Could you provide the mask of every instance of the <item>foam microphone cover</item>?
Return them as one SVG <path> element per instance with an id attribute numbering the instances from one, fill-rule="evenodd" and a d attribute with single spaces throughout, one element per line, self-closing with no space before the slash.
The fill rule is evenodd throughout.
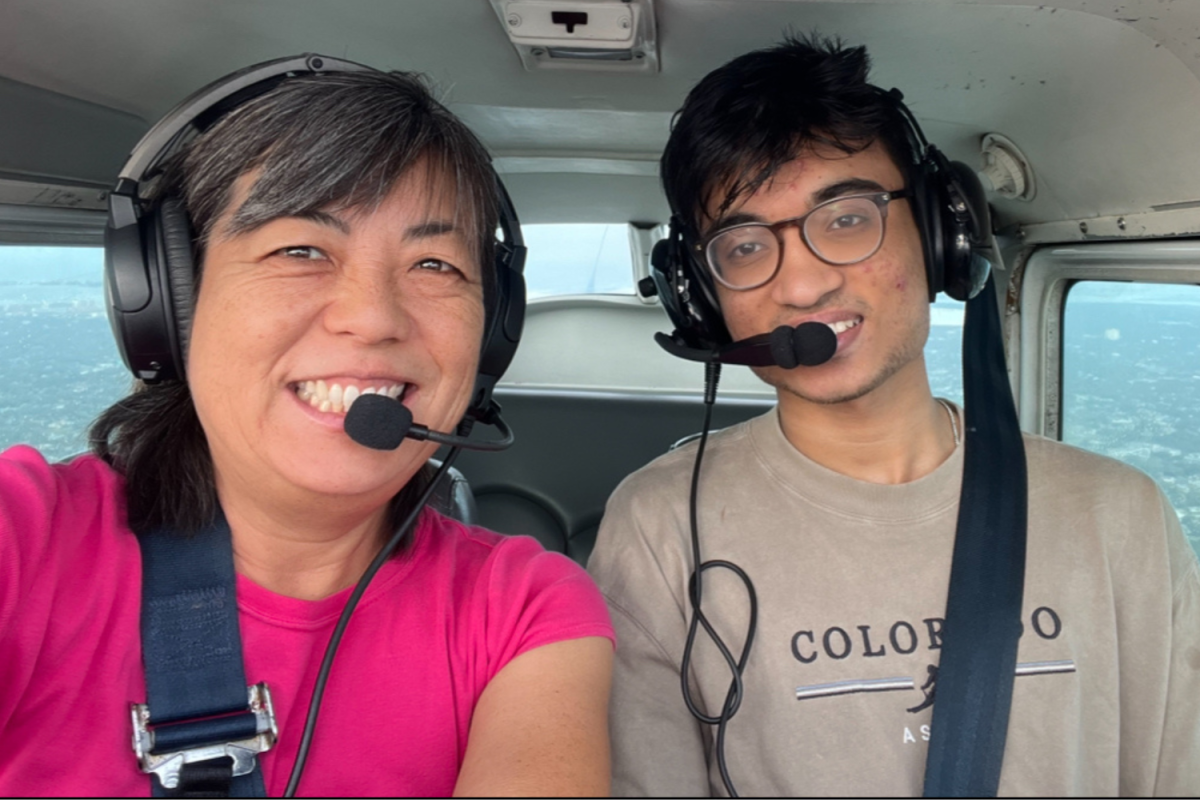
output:
<path id="1" fill-rule="evenodd" d="M 777 365 L 786 369 L 792 369 L 799 365 L 795 352 L 794 341 L 794 330 L 791 326 L 781 325 L 770 334 L 768 342 L 772 358 Z"/>
<path id="2" fill-rule="evenodd" d="M 383 395 L 367 394 L 359 396 L 345 416 L 344 429 L 348 436 L 360 445 L 379 450 L 392 450 L 400 446 L 413 424 L 413 416 L 411 411 L 399 401 Z"/>
<path id="3" fill-rule="evenodd" d="M 823 323 L 815 322 L 807 322 L 795 327 L 793 335 L 793 351 L 798 365 L 812 367 L 828 362 L 837 352 L 837 336 L 829 326 Z"/>
<path id="4" fill-rule="evenodd" d="M 831 359 L 837 350 L 837 340 L 836 335 L 829 326 L 818 322 L 806 322 L 794 328 L 784 325 L 775 329 L 769 336 L 769 348 L 775 363 L 788 370 L 799 366 L 816 366 L 824 363 Z"/>

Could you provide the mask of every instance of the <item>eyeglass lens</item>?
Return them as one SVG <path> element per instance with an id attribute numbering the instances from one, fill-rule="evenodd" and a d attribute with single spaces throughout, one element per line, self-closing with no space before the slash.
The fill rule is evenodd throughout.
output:
<path id="1" fill-rule="evenodd" d="M 848 197 L 834 200 L 814 208 L 806 217 L 770 224 L 748 224 L 734 227 L 720 233 L 709 242 L 706 251 L 708 262 L 718 279 L 731 288 L 751 288 L 764 284 L 773 277 L 780 263 L 782 251 L 781 229 L 802 220 L 803 238 L 817 257 L 834 265 L 852 264 L 870 257 L 882 243 L 883 217 L 879 204 L 871 197 Z"/>

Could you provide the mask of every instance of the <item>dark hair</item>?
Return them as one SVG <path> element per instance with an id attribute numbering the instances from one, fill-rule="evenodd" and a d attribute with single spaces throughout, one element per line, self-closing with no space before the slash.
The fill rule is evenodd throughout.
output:
<path id="1" fill-rule="evenodd" d="M 804 36 L 788 35 L 780 45 L 742 55 L 708 74 L 693 88 L 673 122 L 672 131 L 661 161 L 662 182 L 670 206 L 691 236 L 700 234 L 705 220 L 723 214 L 739 199 L 758 190 L 782 167 L 815 143 L 830 146 L 851 155 L 881 140 L 908 180 L 914 159 L 905 124 L 892 102 L 867 81 L 871 61 L 864 47 L 847 47 L 840 39 L 811 34 Z M 713 215 L 709 214 L 717 192 L 725 192 Z"/>
<path id="2" fill-rule="evenodd" d="M 467 127 L 432 97 L 420 77 L 411 74 L 363 71 L 292 78 L 229 112 L 171 159 L 152 194 L 180 196 L 192 225 L 196 286 L 200 286 L 205 249 L 216 221 L 228 208 L 235 180 L 254 169 L 259 173 L 244 202 L 234 212 L 230 227 L 233 232 L 247 231 L 278 217 L 380 204 L 401 177 L 419 163 L 427 164 L 431 193 L 452 185 L 457 217 L 467 222 L 474 255 L 480 259 L 485 309 L 494 314 L 496 277 L 492 268 L 498 215 L 496 180 L 487 151 Z M 125 476 L 128 525 L 137 533 L 165 526 L 186 534 L 209 524 L 219 509 L 210 451 L 185 380 L 151 385 L 136 383 L 132 393 L 103 412 L 89 430 L 91 449 Z M 391 501 L 388 521 L 394 528 L 412 508 L 433 473 L 427 465 Z M 185 347 L 188 330 L 179 331 Z"/>

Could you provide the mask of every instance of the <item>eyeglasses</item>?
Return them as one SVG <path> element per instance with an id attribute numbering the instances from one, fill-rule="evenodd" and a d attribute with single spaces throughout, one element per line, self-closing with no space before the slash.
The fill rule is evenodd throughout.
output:
<path id="1" fill-rule="evenodd" d="M 728 288 L 741 291 L 757 288 L 772 280 L 780 268 L 784 246 L 781 230 L 790 226 L 798 227 L 806 244 L 815 256 L 828 264 L 842 266 L 861 262 L 875 254 L 883 242 L 888 205 L 892 200 L 912 197 L 910 190 L 879 192 L 839 197 L 818 205 L 802 216 L 771 223 L 744 223 L 716 231 L 696 246 L 715 279 Z"/>

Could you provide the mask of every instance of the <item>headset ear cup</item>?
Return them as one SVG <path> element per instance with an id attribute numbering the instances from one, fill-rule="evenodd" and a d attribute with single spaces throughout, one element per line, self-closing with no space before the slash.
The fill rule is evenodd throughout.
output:
<path id="1" fill-rule="evenodd" d="M 700 321 L 698 328 L 705 340 L 713 346 L 720 346 L 731 342 L 732 338 L 728 331 L 716 294 L 716 288 L 707 270 L 698 264 L 695 258 L 692 259 L 696 290 L 691 295 L 692 314 Z"/>
<path id="2" fill-rule="evenodd" d="M 130 221 L 114 226 L 112 210 L 104 235 L 105 274 L 104 278 L 105 302 L 111 328 L 121 356 L 127 367 L 136 375 L 136 339 L 131 325 L 127 324 L 127 313 L 144 307 L 153 292 L 147 273 L 142 222 L 136 220 L 132 199 L 112 193 L 109 199 L 110 207 L 123 202 L 126 216 Z"/>
<path id="3" fill-rule="evenodd" d="M 931 166 L 928 161 L 924 161 L 914 169 L 913 188 L 914 212 L 923 248 L 928 292 L 930 302 L 934 301 L 938 292 L 942 291 L 944 284 L 945 256 L 942 219 L 940 214 L 941 200 L 939 193 L 939 182 L 931 173 Z"/>
<path id="4" fill-rule="evenodd" d="M 966 301 L 976 296 L 983 288 L 990 273 L 994 254 L 992 249 L 990 215 L 985 192 L 975 171 L 962 162 L 947 162 L 945 183 L 948 196 L 947 203 L 948 214 L 954 219 L 951 229 L 955 238 L 955 256 L 952 270 L 947 264 L 944 291 L 955 300 Z"/>
<path id="5" fill-rule="evenodd" d="M 515 355 L 523 328 L 526 302 L 526 292 L 524 279 L 521 273 L 501 262 L 496 265 L 496 308 L 489 325 L 481 350 L 479 373 L 493 385 L 504 373 Z"/>
<path id="6" fill-rule="evenodd" d="M 195 268 L 193 254 L 193 238 L 190 222 L 180 198 L 168 196 L 161 201 L 157 210 L 157 222 L 164 262 L 163 278 L 165 283 L 162 291 L 165 296 L 164 313 L 168 327 L 173 330 L 172 343 L 176 376 L 181 379 L 185 378 L 185 357 L 188 347 L 195 304 Z"/>
<path id="7" fill-rule="evenodd" d="M 658 240 L 651 251 L 651 266 L 650 275 L 655 287 L 656 294 L 672 325 L 677 329 L 686 327 L 688 322 L 684 317 L 678 301 L 678 296 L 673 280 L 675 269 L 676 257 L 673 252 L 672 242 L 670 237 Z"/>
<path id="8" fill-rule="evenodd" d="M 515 357 L 523 331 L 527 302 L 527 292 L 523 271 L 527 253 L 516 212 L 508 193 L 500 179 L 496 176 L 500 213 L 500 227 L 504 234 L 504 241 L 496 241 L 495 258 L 493 266 L 495 277 L 495 308 L 486 324 L 474 389 L 467 415 L 483 419 L 492 413 L 492 391 Z"/>
<path id="9" fill-rule="evenodd" d="M 943 291 L 952 298 L 965 301 L 977 295 L 985 285 L 995 256 L 991 235 L 990 213 L 983 187 L 974 170 L 960 162 L 950 162 L 938 148 L 928 143 L 915 117 L 903 102 L 903 96 L 897 89 L 886 92 L 877 90 L 892 105 L 910 148 L 920 161 L 911 167 L 910 179 L 914 212 L 923 246 L 930 303 Z"/>
<path id="10" fill-rule="evenodd" d="M 651 273 L 662 305 L 675 329 L 673 336 L 692 348 L 707 349 L 725 344 L 731 340 L 713 290 L 703 267 L 692 253 L 677 221 L 672 219 L 669 237 L 656 243 L 651 256 Z"/>

